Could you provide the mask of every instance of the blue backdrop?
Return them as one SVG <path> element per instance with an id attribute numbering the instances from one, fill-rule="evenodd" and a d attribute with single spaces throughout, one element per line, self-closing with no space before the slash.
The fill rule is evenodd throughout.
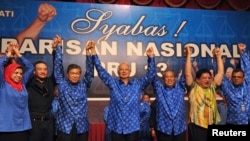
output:
<path id="1" fill-rule="evenodd" d="M 181 71 L 184 61 L 183 47 L 188 44 L 192 46 L 194 51 L 193 56 L 193 61 L 198 63 L 200 68 L 211 68 L 211 50 L 215 47 L 220 47 L 223 53 L 227 58 L 225 65 L 230 66 L 230 59 L 239 57 L 237 50 L 237 43 L 242 42 L 249 45 L 250 29 L 250 12 L 223 11 L 186 9 L 166 8 L 119 5 L 95 4 L 82 3 L 48 2 L 56 8 L 57 14 L 52 20 L 48 22 L 42 30 L 37 38 L 32 42 L 27 38 L 21 46 L 21 52 L 33 62 L 40 60 L 46 60 L 52 69 L 52 63 L 50 43 L 51 39 L 57 34 L 63 38 L 64 42 L 63 48 L 64 54 L 64 63 L 65 69 L 69 63 L 79 64 L 85 72 L 85 56 L 84 47 L 88 39 L 96 40 L 98 53 L 104 66 L 113 76 L 117 76 L 116 69 L 120 62 L 128 62 L 131 66 L 132 70 L 131 77 L 134 78 L 144 75 L 146 71 L 147 58 L 144 51 L 149 47 L 153 47 L 155 52 L 158 76 L 161 76 L 160 72 L 169 67 L 175 70 L 177 74 Z M 21 0 L 0 0 L 0 32 L 1 52 L 5 51 L 7 42 L 14 39 L 16 35 L 30 25 L 37 16 L 38 8 L 40 4 L 45 3 L 45 1 Z M 95 72 L 95 78 L 89 91 L 89 97 L 108 97 L 109 92 Z M 147 90 L 152 93 L 150 86 Z"/>

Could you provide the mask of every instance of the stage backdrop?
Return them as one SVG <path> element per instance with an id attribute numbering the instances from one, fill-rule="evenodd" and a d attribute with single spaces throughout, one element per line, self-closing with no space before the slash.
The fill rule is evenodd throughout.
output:
<path id="1" fill-rule="evenodd" d="M 149 46 L 154 48 L 158 76 L 161 77 L 161 72 L 168 68 L 173 69 L 177 75 L 181 72 L 185 59 L 183 51 L 184 45 L 192 45 L 194 53 L 192 55 L 194 64 L 198 64 L 199 68 L 211 68 L 211 61 L 212 49 L 215 47 L 220 47 L 224 56 L 227 57 L 226 62 L 226 68 L 234 63 L 232 59 L 238 58 L 237 43 L 242 42 L 249 45 L 250 41 L 250 12 L 222 11 L 163 8 L 137 6 L 117 5 L 59 2 L 38 1 L 30 0 L 0 0 L 0 32 L 1 52 L 4 52 L 9 41 L 14 41 L 17 34 L 29 26 L 37 16 L 38 7 L 45 2 L 55 7 L 57 14 L 53 19 L 46 24 L 36 39 L 34 40 L 26 38 L 21 45 L 21 52 L 29 59 L 33 62 L 40 60 L 47 61 L 50 67 L 50 74 L 52 69 L 51 44 L 52 38 L 57 34 L 63 38 L 63 43 L 64 65 L 66 69 L 69 64 L 74 63 L 79 64 L 85 73 L 85 54 L 84 47 L 88 39 L 96 40 L 98 54 L 106 70 L 114 76 L 117 77 L 117 67 L 120 62 L 128 62 L 131 66 L 132 70 L 131 77 L 134 78 L 140 77 L 146 73 L 147 57 L 144 52 Z M 95 78 L 89 91 L 89 98 L 109 98 L 109 91 L 99 78 L 95 71 Z M 146 91 L 153 94 L 152 88 L 149 86 Z"/>

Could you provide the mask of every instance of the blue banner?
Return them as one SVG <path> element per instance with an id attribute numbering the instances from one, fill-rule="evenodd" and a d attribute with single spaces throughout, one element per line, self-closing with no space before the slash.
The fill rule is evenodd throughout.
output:
<path id="1" fill-rule="evenodd" d="M 46 2 L 56 9 L 56 16 L 52 17 L 41 29 L 35 39 L 32 39 L 30 36 L 22 35 L 21 53 L 33 62 L 40 60 L 47 61 L 51 69 L 52 68 L 51 41 L 56 34 L 60 35 L 63 39 L 64 66 L 66 69 L 69 64 L 74 63 L 80 65 L 85 73 L 85 54 L 84 47 L 87 41 L 91 39 L 96 41 L 98 54 L 106 70 L 114 76 L 117 77 L 117 66 L 122 62 L 128 62 L 132 67 L 131 78 L 140 77 L 146 73 L 147 57 L 145 52 L 148 47 L 153 47 L 155 52 L 157 71 L 160 78 L 161 72 L 168 68 L 173 69 L 177 75 L 182 71 L 185 58 L 183 51 L 184 46 L 189 45 L 193 47 L 193 64 L 199 66 L 199 68 L 211 68 L 211 64 L 212 48 L 219 47 L 222 51 L 222 55 L 226 57 L 226 67 L 234 65 L 239 57 L 237 50 L 237 44 L 241 42 L 249 45 L 250 39 L 250 12 L 204 10 L 160 7 L 152 7 L 121 5 L 59 2 Z M 0 0 L 0 33 L 1 51 L 3 54 L 9 41 L 17 41 L 15 37 L 30 26 L 38 16 L 38 8 L 46 1 L 40 1 L 26 0 L 22 1 L 16 0 Z M 95 71 L 95 78 L 89 91 L 89 97 L 109 97 L 109 91 L 99 78 Z M 40 29 L 33 29 L 33 35 Z M 146 91 L 153 93 L 150 87 Z"/>

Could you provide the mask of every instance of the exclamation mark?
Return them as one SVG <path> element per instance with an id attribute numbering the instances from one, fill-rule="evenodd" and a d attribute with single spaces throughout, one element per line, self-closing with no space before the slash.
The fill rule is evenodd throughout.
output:
<path id="1" fill-rule="evenodd" d="M 185 25 L 187 22 L 188 21 L 183 21 L 179 27 L 177 31 L 174 35 L 174 37 L 177 37 L 179 33 Z"/>

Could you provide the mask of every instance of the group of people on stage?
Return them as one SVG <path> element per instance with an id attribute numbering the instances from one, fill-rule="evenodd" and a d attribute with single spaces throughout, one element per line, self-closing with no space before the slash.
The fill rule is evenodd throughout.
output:
<path id="1" fill-rule="evenodd" d="M 87 98 L 87 92 L 94 77 L 94 66 L 98 73 L 98 75 L 103 82 L 110 90 L 110 102 L 105 117 L 105 122 L 109 131 L 111 141 L 145 141 L 149 139 L 149 134 L 152 130 L 156 135 L 158 141 L 206 141 L 208 125 L 218 124 L 221 120 L 221 116 L 218 110 L 216 98 L 217 88 L 219 87 L 222 94 L 226 101 L 228 110 L 227 115 L 226 124 L 235 125 L 249 125 L 250 119 L 250 97 L 249 93 L 250 69 L 250 63 L 249 56 L 246 51 L 246 45 L 241 43 L 237 45 L 240 55 L 240 67 L 235 68 L 232 72 L 231 81 L 224 75 L 224 63 L 221 56 L 221 52 L 219 48 L 214 48 L 212 52 L 215 60 L 216 69 L 213 75 L 209 69 L 199 69 L 194 76 L 191 58 L 192 51 L 190 46 L 186 46 L 184 50 L 186 57 L 183 73 L 180 78 L 177 78 L 173 70 L 168 69 L 163 72 L 160 80 L 156 74 L 155 60 L 153 48 L 149 47 L 146 51 L 148 58 L 148 66 L 146 74 L 140 78 L 131 79 L 130 74 L 131 70 L 129 65 L 124 62 L 119 65 L 117 70 L 119 78 L 114 77 L 105 70 L 96 52 L 96 43 L 90 39 L 85 46 L 86 52 L 86 71 L 83 77 L 81 77 L 82 69 L 78 64 L 69 64 L 64 75 L 62 47 L 62 39 L 58 34 L 52 41 L 54 67 L 52 76 L 48 77 L 48 65 L 43 61 L 37 61 L 34 65 L 19 53 L 19 47 L 17 43 L 9 43 L 5 55 L 0 57 L 1 71 L 0 108 L 0 140 L 6 140 L 10 141 L 15 140 L 26 141 L 52 140 L 55 133 L 54 122 L 54 116 L 57 138 L 58 141 L 87 141 L 89 129 Z M 142 92 L 150 85 L 152 85 L 156 97 L 155 112 L 148 108 L 149 104 L 150 96 L 146 94 L 142 103 Z M 155 120 L 154 126 L 150 128 L 149 120 L 151 115 L 150 112 L 154 112 Z M 184 98 L 186 94 L 188 95 L 189 107 L 187 107 Z M 59 91 L 55 94 L 56 86 Z"/>
<path id="2" fill-rule="evenodd" d="M 178 78 L 173 70 L 169 69 L 165 70 L 162 74 L 162 78 L 157 77 L 156 70 L 154 52 L 153 48 L 149 47 L 146 51 L 148 67 L 146 74 L 139 78 L 130 79 L 131 68 L 127 63 L 123 62 L 117 67 L 118 77 L 114 77 L 105 70 L 96 52 L 96 44 L 93 40 L 89 40 L 86 44 L 85 48 L 86 52 L 86 70 L 84 76 L 82 76 L 82 68 L 76 64 L 67 65 L 66 74 L 64 72 L 62 48 L 62 38 L 57 34 L 51 44 L 53 52 L 53 66 L 51 76 L 48 76 L 49 68 L 45 61 L 38 61 L 33 64 L 20 53 L 19 49 L 19 45 L 23 42 L 24 36 L 28 38 L 35 38 L 41 30 L 46 22 L 50 21 L 56 14 L 55 8 L 47 4 L 42 4 L 39 8 L 39 16 L 29 27 L 17 36 L 18 43 L 13 42 L 9 43 L 5 53 L 1 55 L 0 60 L 0 131 L 0 141 L 53 141 L 56 134 L 58 141 L 87 141 L 90 128 L 88 118 L 87 93 L 94 78 L 94 68 L 96 68 L 98 75 L 105 85 L 109 88 L 110 94 L 110 102 L 105 113 L 105 121 L 110 141 L 149 141 L 151 134 L 155 135 L 158 141 L 207 141 L 207 130 L 209 125 L 219 124 L 222 120 L 229 125 L 249 125 L 250 121 L 250 61 L 246 49 L 246 45 L 242 43 L 238 43 L 238 49 L 240 56 L 239 67 L 233 68 L 230 78 L 225 75 L 224 62 L 219 48 L 214 48 L 212 52 L 214 61 L 214 69 L 213 73 L 207 68 L 201 68 L 194 70 L 192 63 L 192 47 L 186 46 L 183 50 L 186 56 L 182 73 Z M 222 96 L 224 105 L 226 102 L 226 120 L 219 111 L 219 105 L 216 100 L 216 95 L 219 91 Z M 149 105 L 150 95 L 141 95 L 150 84 L 153 88 L 157 99 Z M 188 107 L 183 97 L 187 95 L 188 99 Z M 151 110 L 149 106 L 153 107 Z"/>

